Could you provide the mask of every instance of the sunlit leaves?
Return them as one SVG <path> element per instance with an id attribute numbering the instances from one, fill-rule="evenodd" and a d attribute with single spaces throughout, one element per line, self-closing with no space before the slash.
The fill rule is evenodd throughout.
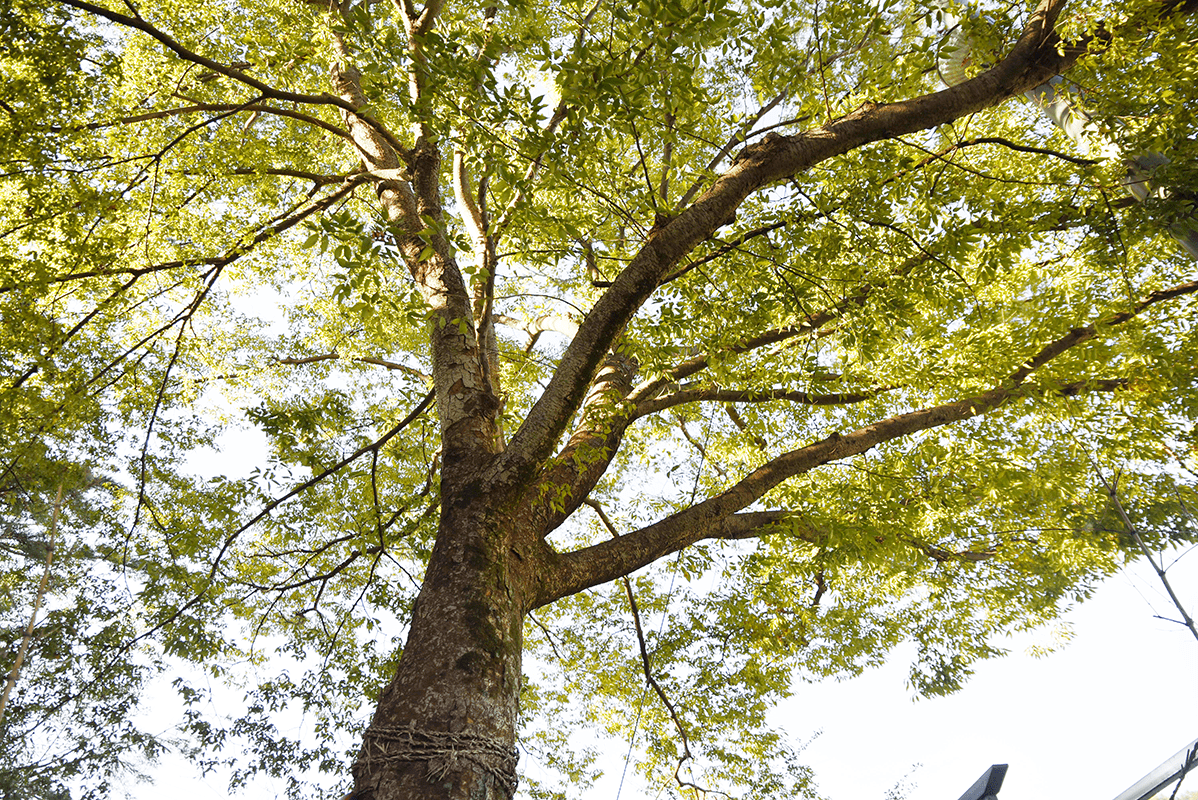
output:
<path id="1" fill-rule="evenodd" d="M 439 429 L 433 412 L 409 416 L 429 391 L 429 313 L 396 243 L 416 235 L 422 262 L 445 240 L 476 288 L 494 278 L 503 426 L 514 431 L 556 367 L 568 337 L 629 261 L 766 131 L 789 135 L 861 108 L 938 89 L 940 60 L 968 34 L 978 69 L 1012 43 L 1028 10 L 975 4 L 936 11 L 887 0 L 864 4 L 640 0 L 629 5 L 524 2 L 447 4 L 434 28 L 408 43 L 398 3 L 360 3 L 328 18 L 323 5 L 256 0 L 231 6 L 166 1 L 142 12 L 186 47 L 280 90 L 320 95 L 327 87 L 337 37 L 352 54 L 370 113 L 408 146 L 413 122 L 440 148 L 442 195 L 450 196 L 449 163 L 460 152 L 497 250 L 495 264 L 472 263 L 461 208 L 419 209 L 419 230 L 401 230 L 384 216 L 379 185 L 344 136 L 345 108 L 268 100 L 240 81 L 173 57 L 159 41 L 82 16 L 11 3 L 3 65 L 13 91 L 0 112 L 6 166 L 0 188 L 0 452 L 2 638 L 17 641 L 47 548 L 51 501 L 59 484 L 68 492 L 46 613 L 3 735 L 8 743 L 43 725 L 82 749 L 53 775 L 27 759 L 1 776 L 28 793 L 53 797 L 67 778 L 98 794 L 132 752 L 151 757 L 165 744 L 137 730 L 132 703 L 156 667 L 186 663 L 179 742 L 202 765 L 234 764 L 237 785 L 259 774 L 287 776 L 296 795 L 310 790 L 295 763 L 343 776 L 355 738 L 392 670 L 438 520 Z M 1189 280 L 1193 263 L 1172 251 L 1169 228 L 1193 225 L 1195 22 L 1185 17 L 1156 24 L 1149 5 L 1089 2 L 1067 12 L 1065 32 L 1112 31 L 1104 52 L 1076 68 L 1069 94 L 1128 155 L 1160 154 L 1147 204 L 1126 200 L 1123 163 L 1091 159 L 1020 100 L 918 134 L 879 140 L 752 196 L 658 286 L 617 345 L 645 382 L 663 377 L 661 410 L 636 420 L 595 493 L 622 532 L 639 528 L 723 490 L 781 453 L 906 412 L 1004 387 L 1012 395 L 987 417 L 886 444 L 783 483 L 753 506 L 791 512 L 761 540 L 694 546 L 631 578 L 647 641 L 642 655 L 622 583 L 600 587 L 539 611 L 529 625 L 526 748 L 544 767 L 532 796 L 583 795 L 596 770 L 581 731 L 637 740 L 641 773 L 673 792 L 681 737 L 667 708 L 643 688 L 644 656 L 686 730 L 692 753 L 679 776 L 714 789 L 782 797 L 811 792 L 810 777 L 767 714 L 794 680 L 849 676 L 880 662 L 902 641 L 918 644 L 911 686 L 928 695 L 956 690 L 976 661 L 999 653 L 1002 633 L 1046 624 L 1121 563 L 1130 549 L 1095 484 L 1092 455 L 1108 473 L 1121 465 L 1120 491 L 1155 546 L 1190 540 L 1191 489 L 1176 464 L 1192 464 L 1195 345 L 1192 302 L 1179 300 L 1111 324 L 1146 295 Z M 1011 376 L 1051 341 L 1093 324 L 1089 339 L 1011 387 Z M 550 537 L 564 551 L 606 538 L 585 507 Z M 231 720 L 208 715 L 207 678 L 232 683 L 245 710 Z M 605 432 L 631 403 L 584 417 Z M 468 319 L 437 317 L 434 330 L 469 335 Z M 566 486 L 539 499 L 563 509 Z M 312 723 L 302 736 L 285 725 L 297 715 Z M 598 463 L 594 447 L 571 463 Z"/>

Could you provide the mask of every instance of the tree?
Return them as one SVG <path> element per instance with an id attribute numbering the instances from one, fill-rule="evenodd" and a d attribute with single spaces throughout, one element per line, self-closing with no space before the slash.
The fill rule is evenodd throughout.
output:
<path id="1" fill-rule="evenodd" d="M 1173 514 L 1194 492 L 1168 463 L 1188 463 L 1195 409 L 1192 262 L 1171 247 L 1168 230 L 1193 225 L 1195 4 L 1147 0 L 945 10 L 880 0 L 871 4 L 642 0 L 636 4 L 251 1 L 225 4 L 8 0 L 5 11 L 4 194 L 0 265 L 4 352 L 2 487 L 17 487 L 42 510 L 63 481 L 89 509 L 59 525 L 45 618 L 0 733 L 13 759 L 0 773 L 18 797 L 73 785 L 100 795 L 117 773 L 171 745 L 212 766 L 245 745 L 235 782 L 262 770 L 290 777 L 298 795 L 313 769 L 353 777 L 353 798 L 510 798 L 516 785 L 516 737 L 575 785 L 586 786 L 588 758 L 567 745 L 571 721 L 628 735 L 642 678 L 650 688 L 641 769 L 680 792 L 740 786 L 763 798 L 804 792 L 809 778 L 764 715 L 793 679 L 860 672 L 904 639 L 920 644 L 911 682 L 922 693 L 952 692 L 1006 632 L 1050 621 L 1135 551 L 1110 528 L 1085 450 L 1125 465 L 1121 491 L 1151 545 L 1194 540 Z M 1165 153 L 1146 204 L 1124 199 L 1120 162 L 1085 158 L 1016 97 L 1064 72 L 1124 153 Z M 173 741 L 147 734 L 131 715 L 144 680 L 183 661 L 245 688 L 247 709 L 232 722 L 206 713 L 206 690 L 183 674 L 173 682 L 188 711 Z M 6 505 L 4 632 L 10 642 L 29 621 L 46 521 Z M 269 463 L 204 476 L 193 459 L 228 447 L 250 425 L 269 437 Z M 956 24 L 965 27 L 976 67 L 965 82 L 944 89 L 936 74 Z M 284 717 L 303 711 L 305 737 L 284 734 Z M 113 477 L 84 481 L 83 464 Z M 655 632 L 642 614 L 670 615 Z"/>

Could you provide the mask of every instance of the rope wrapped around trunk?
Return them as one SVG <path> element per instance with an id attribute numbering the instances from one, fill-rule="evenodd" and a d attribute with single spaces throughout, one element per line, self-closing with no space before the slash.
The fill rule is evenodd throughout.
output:
<path id="1" fill-rule="evenodd" d="M 362 762 L 369 764 L 408 762 L 426 762 L 429 779 L 439 781 L 451 773 L 458 772 L 472 767 L 484 771 L 510 796 L 514 796 L 518 783 L 516 768 L 518 754 L 515 748 L 486 736 L 464 732 L 426 731 L 408 727 L 372 727 L 365 732 Z"/>

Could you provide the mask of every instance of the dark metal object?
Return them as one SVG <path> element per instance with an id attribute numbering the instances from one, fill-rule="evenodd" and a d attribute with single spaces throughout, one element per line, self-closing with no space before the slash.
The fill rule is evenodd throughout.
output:
<path id="1" fill-rule="evenodd" d="M 1198 768 L 1198 740 L 1195 740 L 1156 768 L 1118 796 L 1115 800 L 1147 800 L 1169 784 L 1183 777 L 1191 770 Z"/>
<path id="2" fill-rule="evenodd" d="M 1006 764 L 992 765 L 958 800 L 996 800 L 996 796 L 1002 785 L 1008 768 Z"/>

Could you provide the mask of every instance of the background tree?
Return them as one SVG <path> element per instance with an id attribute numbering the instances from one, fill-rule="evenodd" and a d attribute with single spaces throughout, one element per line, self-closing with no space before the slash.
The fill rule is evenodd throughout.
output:
<path id="1" fill-rule="evenodd" d="M 1128 2 L 937 8 L 901 4 L 644 0 L 634 3 L 295 2 L 113 4 L 9 2 L 5 8 L 0 312 L 4 376 L 0 473 L 5 505 L 3 636 L 12 643 L 27 624 L 44 562 L 52 575 L 45 616 L 0 731 L 9 758 L 0 775 L 11 793 L 107 792 L 107 782 L 169 744 L 210 765 L 231 760 L 236 784 L 260 770 L 288 777 L 299 795 L 317 770 L 352 779 L 355 798 L 511 797 L 517 782 L 515 741 L 562 774 L 562 788 L 528 782 L 534 797 L 586 788 L 589 753 L 568 747 L 572 726 L 646 730 L 641 770 L 683 795 L 709 787 L 769 797 L 804 793 L 810 779 L 764 716 L 795 678 L 858 673 L 909 639 L 920 646 L 911 681 L 924 694 L 956 690 L 976 660 L 999 654 L 998 636 L 1051 621 L 1134 551 L 1104 527 L 1085 452 L 1116 453 L 1125 464 L 1120 497 L 1140 515 L 1151 547 L 1194 538 L 1174 522 L 1193 489 L 1163 466 L 1190 458 L 1194 404 L 1193 264 L 1161 232 L 1193 223 L 1194 3 Z M 1083 92 L 1086 107 L 1127 153 L 1165 153 L 1149 203 L 1124 201 L 1121 163 L 1084 158 L 1015 97 L 1065 71 Z M 171 742 L 145 734 L 131 715 L 145 679 L 183 661 L 245 690 L 245 714 L 231 721 L 208 715 L 205 686 L 182 674 L 173 682 L 188 712 Z M 958 18 L 974 44 L 968 80 L 944 90 L 936 72 Z M 45 562 L 47 491 L 64 484 L 81 509 L 55 532 L 56 559 Z M 247 425 L 268 436 L 270 456 L 250 470 L 236 444 Z M 233 464 L 212 477 L 196 459 L 216 451 Z M 641 679 L 657 701 L 633 719 Z M 304 737 L 280 726 L 302 712 Z M 643 618 L 675 611 L 658 630 Z"/>

